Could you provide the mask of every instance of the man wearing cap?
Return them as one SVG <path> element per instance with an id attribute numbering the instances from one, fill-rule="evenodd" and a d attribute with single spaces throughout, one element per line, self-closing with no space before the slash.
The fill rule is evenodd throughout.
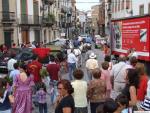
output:
<path id="1" fill-rule="evenodd" d="M 87 73 L 89 80 L 92 80 L 92 71 L 97 68 L 99 68 L 98 61 L 96 59 L 96 55 L 93 53 L 92 52 L 89 56 L 89 58 L 86 62 Z"/>

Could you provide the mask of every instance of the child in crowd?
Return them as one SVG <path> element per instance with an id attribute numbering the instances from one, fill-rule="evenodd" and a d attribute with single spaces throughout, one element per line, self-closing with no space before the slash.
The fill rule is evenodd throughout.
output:
<path id="1" fill-rule="evenodd" d="M 46 95 L 47 93 L 45 84 L 42 82 L 39 84 L 38 92 L 37 90 L 36 95 L 37 96 L 39 109 L 39 113 L 47 113 L 47 108 Z"/>
<path id="2" fill-rule="evenodd" d="M 111 80 L 109 79 L 111 79 L 110 72 L 108 69 L 109 67 L 109 63 L 106 61 L 105 60 L 102 64 L 101 75 L 101 79 L 106 81 L 107 90 L 107 94 L 106 94 L 108 98 L 110 97 L 110 93 L 112 88 Z"/>
<path id="3" fill-rule="evenodd" d="M 109 98 L 105 100 L 107 101 L 104 102 L 104 104 L 100 104 L 96 109 L 96 113 L 115 113 L 116 109 L 117 111 L 118 105 L 117 104 L 113 99 Z"/>
<path id="4" fill-rule="evenodd" d="M 104 104 L 99 105 L 96 109 L 96 113 L 124 113 L 128 113 L 128 111 L 126 112 L 124 109 L 128 107 L 129 103 L 129 101 L 125 95 L 121 94 L 120 95 L 119 94 L 114 102 L 114 100 L 110 98 L 106 99 L 106 102 L 105 100 Z"/>
<path id="5" fill-rule="evenodd" d="M 116 111 L 113 113 L 128 113 L 128 109 L 125 108 L 128 108 L 129 104 L 129 100 L 128 100 L 127 96 L 126 96 L 122 94 L 121 94 L 117 96 L 116 100 L 115 100 L 118 106 Z"/>
<path id="6" fill-rule="evenodd" d="M 0 113 L 11 113 L 11 104 L 9 99 L 9 95 L 10 96 L 8 91 L 7 88 L 7 83 L 5 79 L 1 78 L 0 79 Z"/>

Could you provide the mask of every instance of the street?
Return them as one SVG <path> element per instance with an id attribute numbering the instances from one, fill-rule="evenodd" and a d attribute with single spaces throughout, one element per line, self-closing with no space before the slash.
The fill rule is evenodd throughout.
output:
<path id="1" fill-rule="evenodd" d="M 93 49 L 94 52 L 97 56 L 97 58 L 99 62 L 99 67 L 102 62 L 103 62 L 104 58 L 103 52 L 98 49 Z M 50 101 L 50 97 L 51 96 L 47 95 L 47 99 L 48 109 L 48 113 L 54 113 L 54 106 L 53 106 Z M 86 72 L 87 74 L 85 66 L 85 62 L 83 62 L 81 69 L 84 71 L 84 78 L 82 78 L 86 81 L 88 81 L 88 78 Z M 39 113 L 38 107 L 35 107 L 34 105 L 33 113 Z M 70 79 L 68 77 L 68 73 L 64 74 L 62 76 L 63 79 Z M 84 61 L 84 57 L 85 53 L 83 53 L 83 61 Z M 49 89 L 47 89 L 48 91 L 49 93 Z"/>

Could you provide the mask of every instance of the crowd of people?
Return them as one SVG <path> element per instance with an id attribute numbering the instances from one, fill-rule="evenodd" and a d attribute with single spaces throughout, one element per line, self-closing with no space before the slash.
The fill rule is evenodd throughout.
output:
<path id="1" fill-rule="evenodd" d="M 83 56 L 81 47 L 82 43 L 79 41 L 77 39 L 74 48 L 69 49 L 66 54 L 67 58 L 63 58 L 61 52 L 55 56 L 51 54 L 49 57 L 49 63 L 43 66 L 39 59 L 38 55 L 34 55 L 32 61 L 27 63 L 25 62 L 17 62 L 14 58 L 13 54 L 8 62 L 8 75 L 12 82 L 12 83 L 4 78 L 0 78 L 0 113 L 32 113 L 33 109 L 33 103 L 36 103 L 39 108 L 39 113 L 48 113 L 48 107 L 47 101 L 50 101 L 55 108 L 55 113 L 114 113 L 131 113 L 136 110 L 139 111 L 146 111 L 150 110 L 150 82 L 146 73 L 144 64 L 138 62 L 137 56 L 129 54 L 128 56 L 122 55 L 119 56 L 118 63 L 114 64 L 111 61 L 111 57 L 108 50 L 109 46 L 104 45 L 104 49 L 105 57 L 100 66 L 97 57 L 98 57 L 92 48 L 91 44 L 87 46 L 85 55 Z M 68 80 L 62 77 L 62 69 L 68 74 Z M 85 62 L 86 73 L 82 70 L 83 62 Z M 83 80 L 85 75 L 89 80 Z M 34 95 L 37 99 L 33 100 L 32 99 Z M 47 95 L 49 95 L 49 99 L 47 100 Z M 48 80 L 48 84 L 46 83 Z M 48 91 L 50 88 L 50 92 Z"/>

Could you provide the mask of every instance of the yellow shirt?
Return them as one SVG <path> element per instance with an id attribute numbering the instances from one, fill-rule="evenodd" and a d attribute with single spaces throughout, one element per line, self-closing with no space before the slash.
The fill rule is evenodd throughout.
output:
<path id="1" fill-rule="evenodd" d="M 89 69 L 94 69 L 99 68 L 98 61 L 95 59 L 88 59 L 86 62 L 86 68 Z"/>
<path id="2" fill-rule="evenodd" d="M 75 107 L 87 107 L 87 82 L 82 80 L 76 80 L 71 83 L 74 89 L 74 91 L 73 95 L 75 103 Z"/>

